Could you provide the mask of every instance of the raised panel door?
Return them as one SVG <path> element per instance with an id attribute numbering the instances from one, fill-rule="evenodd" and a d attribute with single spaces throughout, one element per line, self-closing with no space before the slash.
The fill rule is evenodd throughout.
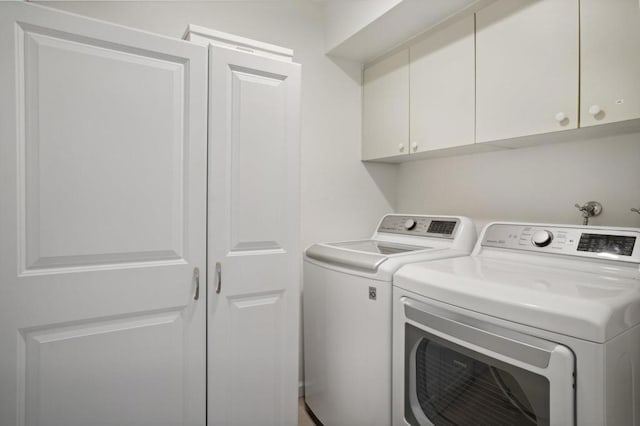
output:
<path id="1" fill-rule="evenodd" d="M 227 48 L 210 46 L 209 173 L 208 269 L 210 278 L 208 317 L 208 425 L 296 425 L 297 419 L 299 314 L 301 251 L 299 245 L 299 100 L 300 66 L 294 63 L 271 59 Z"/>
<path id="2" fill-rule="evenodd" d="M 22 2 L 0 3 L 0 199 L 0 425 L 202 425 L 205 417 L 205 297 L 195 300 L 195 268 L 206 277 L 206 48 Z"/>

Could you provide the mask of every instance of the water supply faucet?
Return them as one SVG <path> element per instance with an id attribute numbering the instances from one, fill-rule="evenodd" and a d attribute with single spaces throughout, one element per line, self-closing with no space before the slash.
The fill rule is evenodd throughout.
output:
<path id="1" fill-rule="evenodd" d="M 583 220 L 583 225 L 587 226 L 590 218 L 598 215 L 602 212 L 603 208 L 599 202 L 595 201 L 589 201 L 581 205 L 576 203 L 575 206 L 582 214 Z"/>

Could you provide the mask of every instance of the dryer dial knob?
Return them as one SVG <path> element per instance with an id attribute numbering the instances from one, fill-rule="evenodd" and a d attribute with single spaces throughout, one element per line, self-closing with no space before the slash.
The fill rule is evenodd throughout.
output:
<path id="1" fill-rule="evenodd" d="M 413 219 L 407 219 L 404 223 L 404 228 L 407 230 L 411 230 L 415 228 L 416 226 L 416 221 Z"/>
<path id="2" fill-rule="evenodd" d="M 553 239 L 553 235 L 552 232 L 546 230 L 542 230 L 534 233 L 531 240 L 533 244 L 538 247 L 544 247 L 549 245 Z"/>

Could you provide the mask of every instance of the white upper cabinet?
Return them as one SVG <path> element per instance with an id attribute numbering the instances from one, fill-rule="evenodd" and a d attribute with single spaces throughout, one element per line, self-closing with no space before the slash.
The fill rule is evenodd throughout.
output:
<path id="1" fill-rule="evenodd" d="M 363 98 L 363 160 L 405 161 L 416 157 L 405 154 L 424 153 L 421 157 L 454 152 L 466 152 L 513 147 L 512 138 L 541 135 L 549 141 L 550 133 L 608 123 L 640 119 L 640 3 L 636 0 L 497 0 L 476 11 L 474 16 L 459 17 L 407 44 L 407 48 L 365 68 Z"/>
<path id="2" fill-rule="evenodd" d="M 465 145 L 474 143 L 475 87 L 474 42 L 474 16 L 472 15 L 452 24 L 414 45 L 410 49 L 410 152 L 413 153 Z"/>
<path id="3" fill-rule="evenodd" d="M 369 67 L 364 70 L 363 91 L 363 133 L 362 156 L 363 160 L 371 160 L 400 155 L 409 153 L 409 50 L 405 49 Z"/>
<path id="4" fill-rule="evenodd" d="M 548 0 L 526 1 L 499 0 L 476 13 L 476 79 L 477 83 L 476 102 L 476 142 L 483 142 L 578 128 L 578 91 L 579 23 L 578 0 Z M 630 54 L 628 61 L 637 61 L 637 57 Z M 609 7 L 609 1 L 602 2 L 602 8 Z"/>
<path id="5" fill-rule="evenodd" d="M 581 0 L 580 14 L 581 18 L 581 127 L 640 118 L 640 3 L 636 0 Z"/>

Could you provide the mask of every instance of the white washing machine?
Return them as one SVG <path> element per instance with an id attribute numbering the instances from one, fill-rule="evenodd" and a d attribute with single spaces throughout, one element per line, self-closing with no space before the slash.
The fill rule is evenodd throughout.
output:
<path id="1" fill-rule="evenodd" d="M 394 284 L 393 424 L 398 425 L 556 425 L 603 426 L 640 425 L 640 229 L 508 223 L 493 223 L 484 228 L 471 256 L 405 266 L 395 274 Z"/>
<path id="2" fill-rule="evenodd" d="M 477 235 L 470 219 L 463 217 L 408 215 L 388 215 L 383 217 L 371 239 L 321 244 L 314 244 L 305 251 L 303 305 L 305 402 L 311 415 L 324 425 L 387 425 L 391 423 L 391 379 L 392 275 L 399 267 L 414 262 L 466 255 L 472 250 Z"/>

